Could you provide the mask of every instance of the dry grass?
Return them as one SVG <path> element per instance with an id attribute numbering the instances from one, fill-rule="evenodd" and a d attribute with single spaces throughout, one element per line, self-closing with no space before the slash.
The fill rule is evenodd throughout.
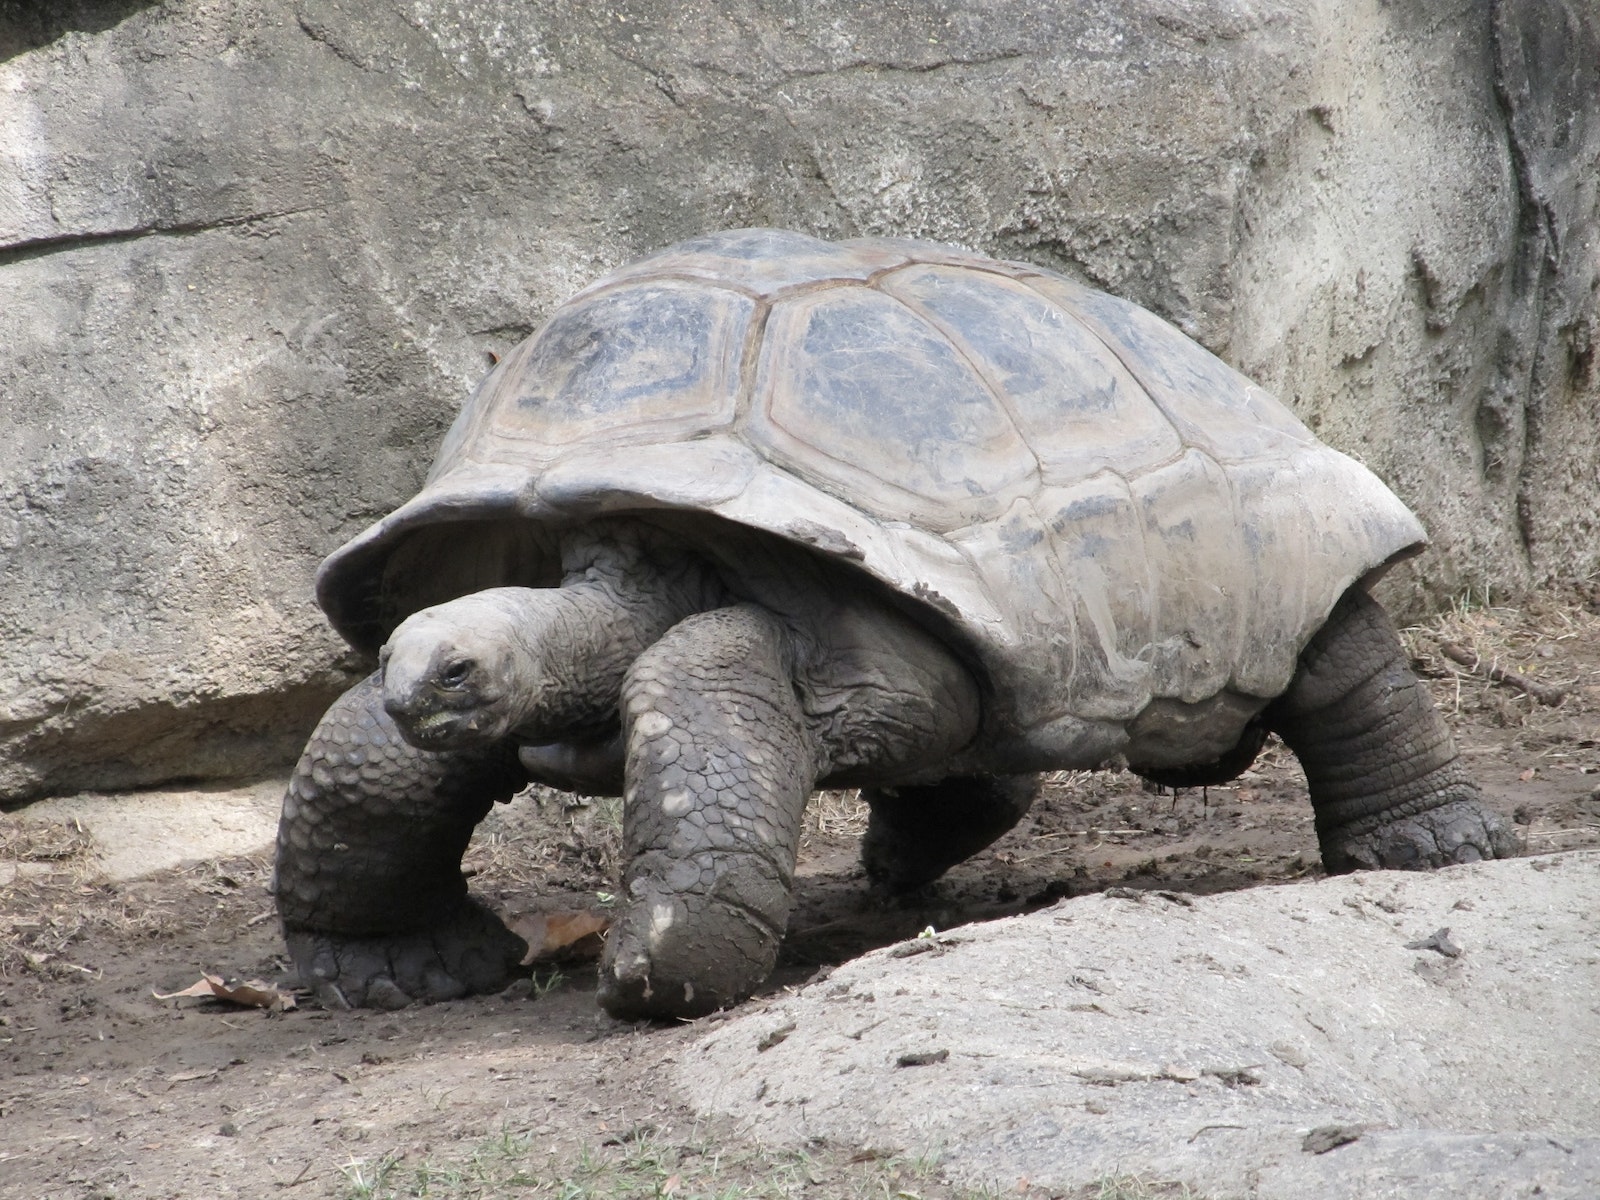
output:
<path id="1" fill-rule="evenodd" d="M 0 814 L 0 862 L 61 864 L 87 861 L 93 849 L 92 839 L 76 819 L 51 822 L 27 821 L 13 814 Z"/>
<path id="2" fill-rule="evenodd" d="M 622 802 L 619 798 L 582 798 L 534 785 L 505 806 L 497 806 L 478 827 L 462 865 L 479 890 L 521 896 L 557 891 L 613 891 L 621 874 Z M 865 832 L 868 809 L 857 790 L 817 792 L 807 805 L 802 828 L 802 847 L 808 849 L 817 841 L 853 840 Z"/>
<path id="3" fill-rule="evenodd" d="M 967 1187 L 944 1179 L 936 1156 L 909 1157 L 812 1143 L 803 1149 L 768 1148 L 727 1136 L 710 1136 L 697 1127 L 684 1141 L 663 1137 L 647 1125 L 623 1138 L 611 1137 L 597 1147 L 585 1146 L 574 1153 L 550 1154 L 537 1136 L 507 1128 L 479 1143 L 468 1155 L 451 1157 L 354 1156 L 341 1168 L 345 1179 L 344 1200 L 441 1200 L 511 1196 L 540 1200 L 797 1200 L 806 1196 L 836 1200 L 994 1200 L 1009 1193 L 1021 1200 L 1043 1200 L 1045 1192 L 1028 1187 L 1005 1194 L 998 1187 Z M 1193 1194 L 1160 1190 L 1121 1190 L 1121 1181 L 1108 1181 L 1108 1189 L 1094 1188 L 1085 1200 L 1180 1200 Z"/>
<path id="4" fill-rule="evenodd" d="M 812 796 L 805 813 L 802 828 L 801 848 L 808 848 L 817 840 L 849 840 L 859 838 L 866 830 L 869 810 L 859 791 L 853 789 L 820 792 Z"/>
<path id="5" fill-rule="evenodd" d="M 506 805 L 496 805 L 476 829 L 462 865 L 478 891 L 519 900 L 546 892 L 613 891 L 619 878 L 622 834 L 622 801 L 618 798 L 582 798 L 533 784 Z"/>
<path id="6" fill-rule="evenodd" d="M 114 883 L 96 879 L 92 839 L 76 821 L 40 822 L 3 814 L 0 818 L 0 864 L 11 877 L 0 889 L 0 980 L 62 980 L 96 972 L 74 960 L 75 948 L 90 937 L 104 935 L 121 945 L 170 936 L 210 921 L 221 910 L 232 908 L 248 888 L 264 893 L 271 866 L 264 857 L 247 857 L 197 865 L 162 876 L 182 882 L 176 890 L 160 879 Z"/>
<path id="7" fill-rule="evenodd" d="M 85 931 L 87 914 L 81 900 L 97 891 L 88 881 L 93 845 L 90 837 L 76 821 L 37 822 L 0 814 L 0 869 L 6 882 L 0 886 L 0 979 L 10 980 L 29 973 L 56 979 L 67 973 L 61 956 Z"/>
<path id="8" fill-rule="evenodd" d="M 1522 608 L 1470 604 L 1465 600 L 1427 624 L 1402 630 L 1402 639 L 1415 667 L 1430 683 L 1437 703 L 1447 714 L 1471 713 L 1501 727 L 1517 731 L 1514 743 L 1533 750 L 1574 737 L 1573 721 L 1580 721 L 1579 737 L 1600 737 L 1600 617 L 1593 611 L 1587 598 L 1557 596 L 1540 599 Z M 1543 705 L 1521 688 L 1490 677 L 1490 668 L 1514 674 L 1541 685 L 1560 689 L 1564 696 L 1560 706 Z M 1451 660 L 1441 648 L 1450 642 L 1475 654 L 1482 665 L 1474 670 Z"/>
<path id="9" fill-rule="evenodd" d="M 1203 1200 L 1200 1196 L 1180 1181 L 1147 1181 L 1140 1177 L 1128 1175 L 1111 1176 L 1072 1194 L 1071 1200 Z"/>

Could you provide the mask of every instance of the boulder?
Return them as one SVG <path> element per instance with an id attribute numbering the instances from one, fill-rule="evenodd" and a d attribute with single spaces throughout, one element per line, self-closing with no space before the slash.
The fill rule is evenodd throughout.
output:
<path id="1" fill-rule="evenodd" d="M 1512 1195 L 1584 1200 L 1600 1192 L 1600 850 L 1419 872 L 1376 872 L 1207 897 L 1114 889 L 1018 917 L 932 935 L 868 954 L 785 997 L 744 1008 L 712 1030 L 675 1070 L 687 1102 L 700 1112 L 737 1118 L 742 1132 L 772 1144 L 802 1145 L 812 1138 L 937 1159 L 954 1180 L 1005 1195 L 1035 1189 L 1070 1196 L 1120 1174 L 1189 1187 L 1195 1195 L 1273 1200 L 1330 1200 L 1392 1196 L 1415 1200 L 1501 1200 Z"/>
<path id="2" fill-rule="evenodd" d="M 424 0 L 86 0 L 0 9 L 0 560 L 0 803 L 60 792 L 263 773 L 291 761 L 323 705 L 371 664 L 346 655 L 310 600 L 319 558 L 415 491 L 438 441 L 473 381 L 577 287 L 634 256 L 707 229 L 766 223 L 828 236 L 921 236 L 1045 264 L 1149 306 L 1284 397 L 1330 442 L 1368 462 L 1418 510 L 1438 541 L 1433 555 L 1395 585 L 1401 601 L 1521 587 L 1600 566 L 1593 497 L 1600 457 L 1600 378 L 1594 366 L 1600 154 L 1600 16 L 1576 0 L 1320 0 L 872 5 L 734 0 L 712 5 Z"/>

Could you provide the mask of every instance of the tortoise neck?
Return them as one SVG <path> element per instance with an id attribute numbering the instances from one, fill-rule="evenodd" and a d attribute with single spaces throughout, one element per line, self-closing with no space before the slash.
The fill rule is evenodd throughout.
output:
<path id="1" fill-rule="evenodd" d="M 623 677 L 634 660 L 684 617 L 726 604 L 725 594 L 714 573 L 697 558 L 667 544 L 668 539 L 642 524 L 621 521 L 576 531 L 563 541 L 563 581 L 559 588 L 515 589 L 524 617 L 516 623 L 526 677 L 524 714 L 513 729 L 525 741 L 540 742 L 591 735 L 615 726 Z"/>

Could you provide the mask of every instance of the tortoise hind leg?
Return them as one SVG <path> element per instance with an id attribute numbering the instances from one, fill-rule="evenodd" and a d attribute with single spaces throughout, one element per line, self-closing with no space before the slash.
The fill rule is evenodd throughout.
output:
<path id="1" fill-rule="evenodd" d="M 330 1006 L 399 1007 L 414 1000 L 433 1001 L 501 988 L 512 976 L 527 947 L 490 912 L 470 896 L 458 866 L 473 829 L 495 800 L 509 799 L 525 780 L 510 746 L 469 753 L 434 753 L 409 746 L 384 710 L 380 674 L 355 685 L 331 706 L 309 741 L 285 794 L 278 835 L 275 890 L 285 940 L 304 981 Z"/>
<path id="2" fill-rule="evenodd" d="M 1513 856 L 1519 850 L 1510 823 L 1485 805 L 1481 793 L 1458 758 L 1453 740 L 1421 680 L 1411 670 L 1404 650 L 1383 608 L 1359 589 L 1348 592 L 1300 656 L 1300 666 L 1287 692 L 1264 711 L 1264 721 L 1294 751 L 1306 774 L 1325 866 L 1331 872 L 1379 868 L 1422 868 Z"/>
<path id="3" fill-rule="evenodd" d="M 953 866 L 992 844 L 1017 824 L 1038 796 L 1041 778 L 1036 775 L 954 777 L 929 785 L 862 790 L 870 808 L 869 824 L 862 843 L 861 860 L 871 880 L 904 892 L 932 881 Z"/>

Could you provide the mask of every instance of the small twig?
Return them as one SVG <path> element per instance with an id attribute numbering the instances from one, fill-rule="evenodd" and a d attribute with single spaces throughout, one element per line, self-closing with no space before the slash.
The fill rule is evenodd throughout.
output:
<path id="1" fill-rule="evenodd" d="M 1541 704 L 1554 707 L 1561 704 L 1565 694 L 1562 689 L 1538 682 L 1486 662 L 1473 650 L 1453 642 L 1440 641 L 1440 650 L 1449 659 L 1487 677 L 1490 681 L 1512 687 L 1522 691 Z"/>
<path id="2" fill-rule="evenodd" d="M 315 1162 L 314 1158 L 307 1162 L 293 1179 L 286 1181 L 274 1181 L 275 1186 L 282 1188 L 289 1188 L 298 1186 L 303 1182 L 307 1182 L 307 1176 Z"/>
<path id="3" fill-rule="evenodd" d="M 1247 1126 L 1236 1124 L 1214 1123 L 1201 1126 L 1188 1140 L 1190 1144 L 1194 1143 L 1203 1133 L 1213 1130 L 1222 1129 L 1245 1129 Z"/>
<path id="4" fill-rule="evenodd" d="M 1077 848 L 1071 845 L 1040 851 L 1032 854 L 1020 856 L 1014 860 L 1016 864 L 1020 865 L 1055 855 L 1072 852 Z"/>

